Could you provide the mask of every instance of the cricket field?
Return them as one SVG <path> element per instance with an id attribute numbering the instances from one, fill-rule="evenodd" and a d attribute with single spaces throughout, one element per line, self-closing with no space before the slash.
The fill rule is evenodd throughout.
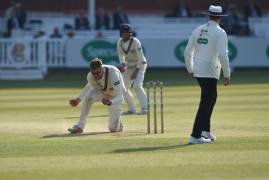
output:
<path id="1" fill-rule="evenodd" d="M 146 115 L 138 115 L 122 116 L 122 120 L 125 130 L 121 133 L 109 133 L 107 127 L 107 108 L 101 104 L 94 104 L 87 121 L 87 125 L 84 133 L 80 135 L 69 135 L 66 130 L 77 122 L 80 114 L 80 106 L 75 108 L 70 107 L 68 103 L 69 99 L 76 97 L 85 83 L 86 71 L 59 72 L 51 71 L 44 80 L 36 81 L 0 81 L 0 180 L 7 180 L 75 180 L 85 179 L 98 180 L 150 180 L 209 179 L 238 180 L 242 179 L 257 180 L 268 179 L 269 175 L 269 70 L 235 70 L 232 74 L 232 84 L 226 87 L 222 85 L 223 81 L 219 79 L 218 90 L 218 98 L 212 117 L 212 131 L 217 137 L 217 141 L 204 145 L 188 145 L 188 141 L 199 102 L 200 90 L 195 80 L 188 78 L 185 70 L 149 70 L 146 74 L 145 82 L 151 80 L 160 80 L 164 82 L 164 112 L 165 134 L 147 134 Z"/>

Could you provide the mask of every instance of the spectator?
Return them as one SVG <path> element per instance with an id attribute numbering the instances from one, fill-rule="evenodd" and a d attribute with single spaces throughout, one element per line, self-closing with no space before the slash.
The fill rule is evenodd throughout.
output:
<path id="1" fill-rule="evenodd" d="M 249 3 L 245 8 L 245 18 L 247 21 L 249 17 L 262 17 L 262 12 L 259 6 L 253 1 L 249 1 Z"/>
<path id="2" fill-rule="evenodd" d="M 191 12 L 189 8 L 185 2 L 186 1 L 180 1 L 179 4 L 174 10 L 175 17 L 191 17 Z"/>
<path id="3" fill-rule="evenodd" d="M 55 27 L 52 34 L 51 33 L 50 38 L 62 38 L 62 34 L 60 33 L 59 28 Z"/>
<path id="4" fill-rule="evenodd" d="M 236 12 L 236 9 L 234 4 L 229 4 L 226 10 L 226 14 L 229 15 L 222 18 L 224 19 L 221 21 L 221 26 L 224 28 L 228 35 L 238 35 L 240 32 L 240 27 L 239 18 Z"/>
<path id="5" fill-rule="evenodd" d="M 17 18 L 19 27 L 22 31 L 24 28 L 25 22 L 26 24 L 27 16 L 26 11 L 23 9 L 21 3 L 16 3 L 15 8 L 15 14 Z"/>
<path id="6" fill-rule="evenodd" d="M 6 11 L 5 14 L 6 21 L 6 25 L 7 31 L 5 36 L 8 37 L 9 37 L 12 35 L 12 31 L 17 30 L 18 30 L 17 32 L 24 29 L 24 25 L 26 21 L 27 15 L 26 17 L 26 13 L 23 9 L 20 3 L 16 3 L 15 1 L 11 1 L 10 6 Z"/>
<path id="7" fill-rule="evenodd" d="M 13 0 L 12 2 L 11 0 L 10 5 L 7 9 L 6 8 L 5 15 L 6 20 L 10 19 L 12 15 L 12 11 L 13 11 L 15 6 L 15 2 Z"/>
<path id="8" fill-rule="evenodd" d="M 129 20 L 127 14 L 123 12 L 122 6 L 118 6 L 116 11 L 113 14 L 113 24 L 114 24 L 113 28 L 116 29 L 120 29 L 120 25 L 123 24 L 129 24 Z"/>
<path id="9" fill-rule="evenodd" d="M 17 19 L 15 9 L 12 9 L 11 12 L 11 17 L 8 19 L 7 24 L 7 32 L 8 36 L 11 36 L 12 35 L 12 31 L 17 30 L 19 30 L 20 29 L 19 24 L 18 17 Z"/>
<path id="10" fill-rule="evenodd" d="M 95 28 L 96 30 L 105 29 L 110 29 L 110 19 L 108 15 L 103 8 L 98 8 L 100 9 L 97 9 L 95 17 Z"/>
<path id="11" fill-rule="evenodd" d="M 85 11 L 81 10 L 79 13 L 79 16 L 75 18 L 75 29 L 78 30 L 88 30 L 90 29 L 89 22 L 89 21 L 86 15 Z"/>
<path id="12" fill-rule="evenodd" d="M 247 6 L 245 7 L 244 12 L 244 19 L 246 26 L 243 28 L 245 32 L 245 34 L 250 35 L 252 34 L 252 30 L 251 32 L 248 21 L 249 17 L 262 17 L 262 12 L 260 8 L 254 1 L 250 0 Z"/>
<path id="13" fill-rule="evenodd" d="M 168 17 L 190 17 L 192 16 L 191 13 L 190 9 L 186 3 L 185 1 L 179 1 L 178 5 L 173 9 L 172 13 L 171 13 L 165 16 Z"/>
<path id="14" fill-rule="evenodd" d="M 14 9 L 15 5 L 15 3 L 16 2 L 12 1 L 11 0 L 9 8 L 5 11 L 6 27 L 7 31 L 5 35 L 6 37 L 10 37 L 12 33 L 13 24 L 13 20 L 15 15 Z"/>

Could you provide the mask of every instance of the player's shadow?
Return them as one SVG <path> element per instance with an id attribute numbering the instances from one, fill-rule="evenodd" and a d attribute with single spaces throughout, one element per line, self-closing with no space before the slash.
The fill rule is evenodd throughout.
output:
<path id="1" fill-rule="evenodd" d="M 122 137 L 140 136 L 144 136 L 146 134 L 143 132 L 135 132 L 131 131 L 123 133 L 121 132 L 115 132 L 104 131 L 100 132 L 87 132 L 89 133 L 85 132 L 80 134 L 72 134 L 68 133 L 60 134 L 52 134 L 43 136 L 40 138 L 49 138 L 66 137 L 75 137 L 90 136 L 99 135 L 110 134 L 111 136 Z"/>
<path id="2" fill-rule="evenodd" d="M 181 148 L 186 147 L 191 145 L 189 144 L 181 144 L 177 145 L 163 146 L 146 147 L 131 148 L 125 149 L 117 149 L 111 152 L 112 153 L 126 153 L 139 152 L 154 151 L 167 150 Z"/>
<path id="3" fill-rule="evenodd" d="M 112 132 L 88 132 L 90 133 L 75 134 L 66 133 L 64 134 L 52 134 L 43 136 L 40 138 L 50 138 L 65 137 L 74 137 L 89 136 L 99 135 L 111 133 Z"/>
<path id="4" fill-rule="evenodd" d="M 88 117 L 93 118 L 106 117 L 108 117 L 108 115 L 91 115 Z M 77 117 L 66 117 L 63 119 L 79 119 L 78 115 Z M 64 118 L 59 118 L 62 119 Z"/>

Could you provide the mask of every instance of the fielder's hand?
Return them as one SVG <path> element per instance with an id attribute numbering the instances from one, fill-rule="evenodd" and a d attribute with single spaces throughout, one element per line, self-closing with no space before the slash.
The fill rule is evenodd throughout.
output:
<path id="1" fill-rule="evenodd" d="M 102 103 L 105 105 L 111 105 L 112 104 L 111 100 L 105 97 L 102 98 Z"/>
<path id="2" fill-rule="evenodd" d="M 69 104 L 73 107 L 76 107 L 81 101 L 81 99 L 80 98 L 77 98 L 69 100 Z"/>
<path id="3" fill-rule="evenodd" d="M 125 63 L 122 63 L 121 65 L 117 67 L 120 71 L 121 73 L 125 72 L 127 68 Z"/>

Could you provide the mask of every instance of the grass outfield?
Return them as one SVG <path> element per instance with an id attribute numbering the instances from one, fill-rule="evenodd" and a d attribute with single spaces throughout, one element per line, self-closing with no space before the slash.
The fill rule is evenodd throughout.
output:
<path id="1" fill-rule="evenodd" d="M 130 180 L 167 179 L 171 180 L 186 179 L 258 179 L 268 179 L 269 173 L 269 70 L 237 70 L 233 73 L 232 86 L 224 87 L 219 80 L 218 93 L 218 99 L 212 119 L 212 130 L 218 138 L 215 142 L 205 145 L 187 145 L 193 122 L 199 101 L 200 91 L 195 81 L 187 78 L 185 71 L 177 70 L 170 70 L 166 71 L 148 71 L 146 80 L 159 79 L 165 82 L 164 96 L 165 108 L 165 134 L 150 135 L 146 134 L 146 115 L 123 116 L 122 120 L 125 128 L 123 133 L 108 133 L 107 126 L 107 109 L 100 104 L 95 104 L 89 117 L 85 133 L 78 136 L 67 135 L 66 129 L 74 124 L 79 118 L 80 108 L 70 108 L 67 100 L 76 96 L 85 82 L 85 72 L 51 72 L 44 81 L 0 81 L 0 179 L 7 180 L 23 179 L 27 180 L 86 179 Z"/>

